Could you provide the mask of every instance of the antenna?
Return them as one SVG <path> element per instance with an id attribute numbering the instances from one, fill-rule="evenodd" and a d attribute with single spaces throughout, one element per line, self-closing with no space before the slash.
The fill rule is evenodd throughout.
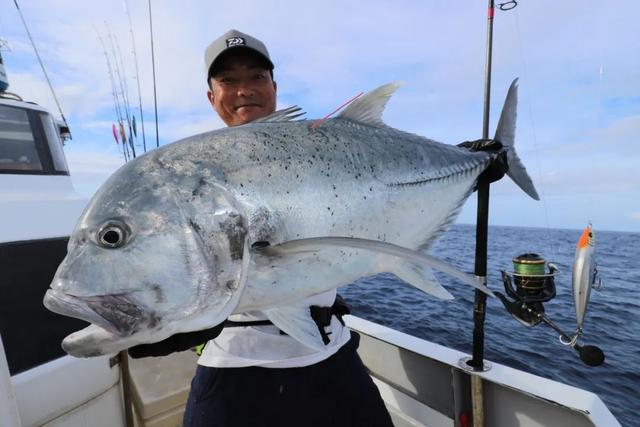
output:
<path id="1" fill-rule="evenodd" d="M 0 39 L 0 94 L 4 93 L 9 86 L 8 78 L 5 71 L 3 63 L 2 55 L 1 51 L 7 48 L 7 43 L 5 39 Z"/>
<path id="2" fill-rule="evenodd" d="M 57 97 L 50 80 L 36 46 L 23 15 L 21 10 L 18 4 L 17 0 L 14 0 L 14 2 L 31 43 L 39 63 L 42 69 L 44 75 L 52 94 L 59 111 L 62 119 L 67 129 L 68 133 L 68 138 L 72 140 L 70 129 L 61 107 L 60 103 Z"/>

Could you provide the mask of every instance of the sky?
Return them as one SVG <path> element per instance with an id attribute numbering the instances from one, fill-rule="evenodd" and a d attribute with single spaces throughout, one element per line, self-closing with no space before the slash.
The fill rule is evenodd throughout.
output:
<path id="1" fill-rule="evenodd" d="M 207 101 L 203 51 L 209 43 L 232 27 L 264 40 L 273 59 L 278 90 L 278 107 L 300 105 L 311 119 L 324 116 L 355 95 L 393 81 L 405 82 L 386 108 L 383 119 L 393 127 L 452 144 L 481 137 L 486 39 L 486 1 L 417 0 L 413 1 L 242 1 L 224 2 L 189 0 L 179 2 L 154 0 L 152 6 L 156 72 L 159 140 L 161 145 L 224 126 Z M 515 10 L 495 12 L 490 134 L 494 129 L 509 83 L 518 76 L 520 89 L 516 147 L 543 200 L 534 202 L 506 178 L 491 187 L 490 225 L 580 229 L 590 221 L 595 229 L 640 232 L 640 25 L 640 3 L 635 1 L 519 0 Z M 19 2 L 74 136 L 65 146 L 71 174 L 76 190 L 89 197 L 124 161 L 121 149 L 114 141 L 111 129 L 116 117 L 106 58 L 98 34 L 107 41 L 108 55 L 112 55 L 107 34 L 111 33 L 120 54 L 130 105 L 138 123 L 137 151 L 143 151 L 132 36 L 122 0 L 32 0 Z M 12 0 L 0 0 L 0 39 L 7 41 L 2 53 L 11 91 L 59 113 Z M 147 148 L 156 147 L 148 1 L 128 0 L 137 56 Z M 474 224 L 476 205 L 474 196 L 466 204 L 457 222 Z"/>

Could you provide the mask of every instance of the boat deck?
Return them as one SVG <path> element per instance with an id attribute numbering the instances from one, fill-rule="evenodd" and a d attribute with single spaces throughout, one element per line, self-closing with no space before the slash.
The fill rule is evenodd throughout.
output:
<path id="1" fill-rule="evenodd" d="M 596 394 L 497 364 L 492 364 L 491 370 L 480 374 L 471 373 L 460 367 L 459 362 L 468 355 L 353 316 L 345 316 L 348 326 L 361 334 L 359 353 L 386 403 L 396 427 L 428 426 L 433 427 L 461 425 L 461 419 L 467 418 L 470 426 L 472 417 L 470 375 L 478 375 L 482 377 L 485 425 L 495 427 L 525 426 L 529 427 L 567 425 L 574 426 L 615 426 L 620 425 Z M 191 350 L 161 358 L 130 360 L 130 367 L 133 387 L 132 394 L 137 425 L 151 427 L 171 427 L 180 426 L 191 379 L 195 371 L 197 356 Z"/>

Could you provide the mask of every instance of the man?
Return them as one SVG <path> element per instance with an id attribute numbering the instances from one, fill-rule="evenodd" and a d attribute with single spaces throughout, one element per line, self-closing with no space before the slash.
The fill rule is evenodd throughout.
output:
<path id="1" fill-rule="evenodd" d="M 223 427 L 260 426 L 393 426 L 377 390 L 356 353 L 360 336 L 349 331 L 334 314 L 336 294 L 335 290 L 308 298 L 304 301 L 327 342 L 325 349 L 318 351 L 307 347 L 281 332 L 259 312 L 230 316 L 233 326 L 227 325 L 218 337 L 208 342 L 200 358 L 187 404 L 184 421 L 184 426 L 219 426 Z M 274 65 L 264 44 L 255 38 L 235 30 L 230 30 L 212 43 L 205 52 L 209 102 L 227 126 L 239 126 L 275 112 L 277 85 L 273 78 Z"/>

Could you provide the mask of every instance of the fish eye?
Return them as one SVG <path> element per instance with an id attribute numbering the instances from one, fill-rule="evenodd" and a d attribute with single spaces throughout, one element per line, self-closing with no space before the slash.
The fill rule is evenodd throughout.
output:
<path id="1" fill-rule="evenodd" d="M 106 224 L 99 230 L 97 235 L 99 244 L 104 247 L 109 249 L 121 247 L 125 243 L 126 239 L 126 230 L 124 226 L 120 224 L 112 222 Z"/>

